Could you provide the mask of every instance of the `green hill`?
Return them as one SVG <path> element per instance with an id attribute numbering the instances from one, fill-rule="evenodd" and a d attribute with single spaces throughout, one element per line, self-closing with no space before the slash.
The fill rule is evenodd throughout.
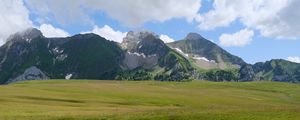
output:
<path id="1" fill-rule="evenodd" d="M 278 81 L 282 82 L 286 82 L 299 83 L 300 81 L 300 64 L 288 61 L 281 59 L 274 59 L 269 61 L 263 62 L 259 62 L 253 65 L 247 65 L 242 67 L 240 71 L 241 75 L 241 80 L 245 81 L 262 80 Z"/>
<path id="2" fill-rule="evenodd" d="M 162 119 L 193 119 L 197 120 L 201 119 L 206 120 L 216 119 L 229 120 L 235 119 L 252 120 L 295 120 L 300 118 L 300 85 L 296 84 L 273 82 L 244 82 L 240 83 L 234 82 L 212 82 L 202 81 L 180 82 L 139 81 L 104 81 L 82 80 L 48 80 L 44 81 L 31 81 L 19 82 L 3 86 L 0 86 L 0 120 L 7 120 L 23 119 L 32 120 L 44 120 L 51 119 L 64 120 L 83 119 L 87 120 L 118 119 L 151 119 L 155 120 Z"/>

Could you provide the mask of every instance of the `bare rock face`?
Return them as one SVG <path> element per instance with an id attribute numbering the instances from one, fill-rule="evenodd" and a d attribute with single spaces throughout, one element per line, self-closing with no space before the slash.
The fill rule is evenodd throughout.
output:
<path id="1" fill-rule="evenodd" d="M 127 69 L 131 70 L 141 66 L 146 69 L 150 69 L 156 65 L 157 65 L 157 62 L 159 58 L 156 54 L 152 55 L 149 55 L 147 56 L 143 54 L 127 52 L 126 54 L 125 52 L 125 58 L 124 58 L 122 67 L 123 69 Z"/>
<path id="2" fill-rule="evenodd" d="M 150 69 L 156 65 L 157 65 L 158 59 L 162 56 L 166 54 L 168 50 L 168 48 L 164 43 L 163 41 L 159 39 L 158 35 L 155 35 L 154 33 L 147 31 L 129 31 L 127 35 L 123 40 L 121 44 L 122 47 L 125 51 L 125 57 L 123 61 L 122 68 L 131 70 L 140 67 L 147 69 Z"/>
<path id="3" fill-rule="evenodd" d="M 129 50 L 133 49 L 142 41 L 146 39 L 158 39 L 158 36 L 151 32 L 147 31 L 131 31 L 127 33 L 126 37 L 123 38 L 123 42 L 121 44 L 123 49 L 125 49 Z"/>
<path id="4" fill-rule="evenodd" d="M 34 66 L 33 66 L 29 68 L 24 71 L 24 73 L 15 78 L 11 79 L 10 79 L 5 83 L 10 83 L 19 81 L 30 80 L 42 80 L 49 79 L 49 77 L 44 74 L 41 70 Z"/>

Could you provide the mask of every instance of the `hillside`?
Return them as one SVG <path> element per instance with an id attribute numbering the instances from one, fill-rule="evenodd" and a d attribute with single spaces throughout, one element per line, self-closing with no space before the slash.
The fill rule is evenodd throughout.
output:
<path id="1" fill-rule="evenodd" d="M 107 40 L 100 36 L 92 33 L 82 34 L 78 34 L 70 37 L 62 38 L 47 38 L 38 30 L 34 28 L 31 28 L 17 33 L 10 36 L 7 43 L 0 47 L 0 84 L 5 84 L 24 80 L 43 79 L 96 79 L 100 80 L 106 79 L 115 80 L 113 79 L 126 80 L 147 80 L 151 79 L 160 80 L 167 80 L 178 81 L 191 78 L 193 69 L 187 59 L 175 51 L 171 49 L 153 33 L 145 31 L 129 32 L 125 38 L 122 44 Z"/>
<path id="2" fill-rule="evenodd" d="M 242 67 L 240 71 L 241 75 L 241 79 L 239 80 L 246 81 L 266 80 L 274 81 L 287 82 L 299 83 L 300 81 L 300 64 L 296 63 L 281 59 L 275 59 L 268 61 L 264 62 L 260 62 L 256 63 L 253 65 L 247 65 Z"/>
<path id="3" fill-rule="evenodd" d="M 95 34 L 79 34 L 71 37 L 63 38 L 45 38 L 39 30 L 35 29 L 28 29 L 28 30 L 17 33 L 11 36 L 8 42 L 1 47 L 0 52 L 4 54 L 0 57 L 0 83 L 8 83 L 30 79 L 50 79 L 48 78 L 65 79 L 68 75 L 69 78 L 100 79 L 114 79 L 116 75 L 121 69 L 119 66 L 123 52 L 116 43 L 107 40 Z"/>
<path id="4" fill-rule="evenodd" d="M 178 119 L 213 120 L 217 119 L 228 120 L 288 120 L 296 120 L 300 118 L 300 84 L 269 82 L 244 82 L 240 83 L 234 82 L 212 82 L 202 81 L 180 82 L 137 81 L 102 81 L 80 80 L 47 80 L 45 81 L 28 81 L 15 83 L 3 86 L 0 86 L 0 119 L 11 120 L 17 119 L 28 120 L 51 120 L 100 119 L 151 119 L 155 120 L 162 119 Z"/>

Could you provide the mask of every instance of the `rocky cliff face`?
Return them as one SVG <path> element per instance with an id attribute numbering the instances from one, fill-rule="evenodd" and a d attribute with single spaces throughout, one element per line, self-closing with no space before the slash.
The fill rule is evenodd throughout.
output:
<path id="1" fill-rule="evenodd" d="M 150 69 L 157 65 L 159 57 L 163 56 L 164 55 L 168 52 L 168 48 L 158 37 L 158 36 L 151 32 L 145 31 L 138 31 L 136 32 L 130 31 L 124 39 L 121 45 L 125 52 L 125 58 L 123 62 L 123 68 L 131 70 L 137 68 L 137 67 L 141 67 L 145 69 Z"/>
<path id="2" fill-rule="evenodd" d="M 142 77 L 147 79 L 172 80 L 180 80 L 188 78 L 187 76 L 192 70 L 192 68 L 187 59 L 186 59 L 175 51 L 171 49 L 161 40 L 160 40 L 158 36 L 151 32 L 147 31 L 134 31 L 136 32 L 130 31 L 126 36 L 121 44 L 122 47 L 125 52 L 125 57 L 123 61 L 122 68 L 127 71 L 126 75 L 117 78 L 122 79 L 133 79 L 140 75 L 135 74 L 142 69 L 146 70 L 146 72 L 153 74 L 151 75 L 147 74 L 148 77 Z"/>

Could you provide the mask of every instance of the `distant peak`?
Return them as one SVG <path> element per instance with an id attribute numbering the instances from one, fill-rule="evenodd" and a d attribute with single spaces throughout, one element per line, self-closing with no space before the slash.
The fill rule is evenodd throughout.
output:
<path id="1" fill-rule="evenodd" d="M 203 38 L 200 34 L 192 32 L 188 34 L 185 38 L 187 40 L 194 40 L 203 39 Z"/>
<path id="2" fill-rule="evenodd" d="M 125 49 L 126 48 L 129 46 L 127 45 L 132 46 L 137 45 L 138 43 L 144 40 L 155 39 L 159 38 L 158 37 L 155 33 L 149 31 L 143 30 L 141 31 L 129 31 L 125 37 L 123 38 L 122 45 Z"/>
<path id="3" fill-rule="evenodd" d="M 21 36 L 29 38 L 33 38 L 41 36 L 43 36 L 42 32 L 39 30 L 35 28 L 29 28 L 25 30 L 17 33 L 18 34 Z"/>
<path id="4" fill-rule="evenodd" d="M 153 32 L 145 30 L 140 30 L 138 31 L 129 31 L 124 39 L 124 41 L 140 41 L 148 37 L 158 38 L 158 35 L 157 35 Z"/>
<path id="5" fill-rule="evenodd" d="M 158 35 L 157 35 L 153 32 L 145 30 L 141 30 L 139 31 L 129 31 L 126 36 L 127 37 L 124 37 L 122 42 L 121 45 L 123 49 L 128 49 L 126 50 L 134 49 L 138 46 L 142 44 L 148 44 L 146 45 L 155 44 L 164 44 L 163 41 L 160 40 Z"/>
<path id="6" fill-rule="evenodd" d="M 29 28 L 27 29 L 26 29 L 22 31 L 16 33 L 12 35 L 8 38 L 8 40 L 13 39 L 17 37 L 17 38 L 26 39 L 32 39 L 38 37 L 43 37 L 43 35 L 41 31 L 35 28 Z"/>

